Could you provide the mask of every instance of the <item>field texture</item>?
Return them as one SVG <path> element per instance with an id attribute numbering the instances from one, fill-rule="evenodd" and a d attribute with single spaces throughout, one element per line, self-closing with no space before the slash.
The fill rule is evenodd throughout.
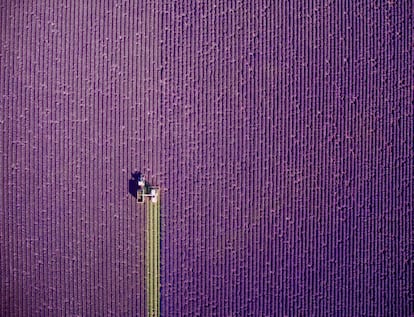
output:
<path id="1" fill-rule="evenodd" d="M 407 316 L 414 314 L 413 115 L 413 6 L 411 1 L 161 1 L 0 1 L 0 316 L 146 316 L 146 211 L 127 191 L 132 172 L 142 171 L 151 183 L 161 187 L 161 315 L 166 316 Z"/>

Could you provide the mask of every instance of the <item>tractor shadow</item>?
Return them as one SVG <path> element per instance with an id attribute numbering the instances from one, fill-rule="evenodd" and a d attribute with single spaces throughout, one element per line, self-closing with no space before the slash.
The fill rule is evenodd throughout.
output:
<path id="1" fill-rule="evenodd" d="M 131 180 L 130 178 L 128 184 L 129 192 L 133 197 L 137 198 L 138 182 L 141 178 L 141 175 L 143 175 L 139 172 L 135 172 L 131 174 L 132 176 Z"/>

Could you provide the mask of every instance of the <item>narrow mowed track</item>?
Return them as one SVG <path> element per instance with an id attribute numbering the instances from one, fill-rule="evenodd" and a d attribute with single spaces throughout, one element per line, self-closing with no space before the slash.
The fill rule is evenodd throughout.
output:
<path id="1" fill-rule="evenodd" d="M 148 202 L 147 209 L 147 234 L 146 255 L 147 279 L 146 277 L 147 285 L 147 304 L 148 316 L 160 316 L 160 198 L 156 203 Z M 159 198 L 159 192 L 157 194 Z"/>

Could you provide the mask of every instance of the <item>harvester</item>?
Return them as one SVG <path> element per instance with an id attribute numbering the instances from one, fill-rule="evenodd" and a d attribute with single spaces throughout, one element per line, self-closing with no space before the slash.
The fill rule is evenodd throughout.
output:
<path id="1" fill-rule="evenodd" d="M 137 192 L 137 203 L 142 204 L 144 203 L 146 198 L 149 198 L 152 203 L 156 203 L 158 200 L 158 194 L 159 192 L 157 187 L 150 186 L 148 182 L 145 179 L 143 175 L 139 175 L 139 177 L 137 180 L 138 185 Z"/>

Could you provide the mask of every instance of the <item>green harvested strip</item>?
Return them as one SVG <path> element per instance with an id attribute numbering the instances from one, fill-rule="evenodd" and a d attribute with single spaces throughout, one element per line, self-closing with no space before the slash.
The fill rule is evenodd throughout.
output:
<path id="1" fill-rule="evenodd" d="M 148 316 L 160 316 L 160 199 L 159 192 L 157 192 L 158 198 L 156 204 L 148 200 L 147 207 L 147 243 L 146 250 L 147 284 L 147 302 Z"/>

